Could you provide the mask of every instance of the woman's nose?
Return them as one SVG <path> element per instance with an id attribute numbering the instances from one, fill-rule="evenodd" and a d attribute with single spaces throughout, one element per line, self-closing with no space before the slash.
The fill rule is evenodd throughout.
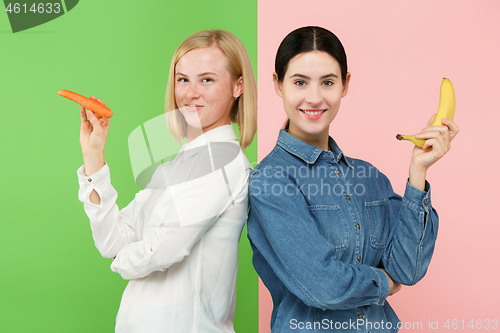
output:
<path id="1" fill-rule="evenodd" d="M 191 99 L 195 99 L 199 97 L 199 91 L 196 83 L 190 83 L 188 89 L 187 93 L 187 97 Z"/>
<path id="2" fill-rule="evenodd" d="M 306 94 L 306 102 L 312 105 L 321 103 L 322 98 L 321 93 L 318 87 L 310 86 Z"/>

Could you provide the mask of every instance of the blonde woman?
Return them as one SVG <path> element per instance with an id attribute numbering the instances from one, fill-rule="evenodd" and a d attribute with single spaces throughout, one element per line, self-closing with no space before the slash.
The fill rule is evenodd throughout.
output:
<path id="1" fill-rule="evenodd" d="M 111 121 L 81 109 L 81 143 L 84 165 L 78 169 L 80 187 L 79 197 L 89 218 L 96 246 L 103 257 L 114 259 L 110 269 L 129 281 L 122 298 L 116 321 L 116 332 L 234 332 L 235 290 L 239 238 L 247 217 L 248 205 L 248 178 L 251 167 L 242 150 L 252 142 L 256 129 L 256 87 L 249 58 L 241 42 L 231 33 L 221 30 L 204 30 L 191 35 L 179 45 L 172 59 L 166 96 L 166 110 L 171 132 L 179 141 L 187 140 L 174 160 L 160 165 L 145 190 L 139 192 L 128 206 L 120 210 L 115 203 L 117 195 L 110 182 L 110 169 L 104 160 L 104 148 Z M 238 123 L 241 133 L 239 142 L 230 122 Z"/>

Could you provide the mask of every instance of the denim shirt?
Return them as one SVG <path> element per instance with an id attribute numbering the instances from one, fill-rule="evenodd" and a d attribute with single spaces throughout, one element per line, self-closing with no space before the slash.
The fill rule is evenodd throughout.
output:
<path id="1" fill-rule="evenodd" d="M 329 138 L 330 152 L 310 145 L 281 129 L 276 146 L 251 173 L 249 189 L 250 209 L 248 223 L 248 237 L 252 246 L 254 267 L 271 294 L 274 305 L 271 320 L 272 332 L 397 332 L 400 321 L 386 300 L 389 293 L 389 282 L 384 272 L 379 268 L 383 267 L 394 281 L 406 285 L 413 285 L 423 278 L 431 260 L 438 229 L 438 215 L 431 205 L 430 186 L 426 181 L 425 191 L 415 188 L 407 182 L 404 197 L 394 193 L 388 178 L 370 163 L 345 156 L 333 139 Z"/>

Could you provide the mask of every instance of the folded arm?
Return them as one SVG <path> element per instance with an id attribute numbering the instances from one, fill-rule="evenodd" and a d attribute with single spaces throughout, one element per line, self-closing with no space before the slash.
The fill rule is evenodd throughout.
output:
<path id="1" fill-rule="evenodd" d="M 438 229 L 438 215 L 431 205 L 430 190 L 430 186 L 428 182 L 425 183 L 425 191 L 420 190 L 407 182 L 404 196 L 402 198 L 393 192 L 390 183 L 386 179 L 387 191 L 393 195 L 389 197 L 390 215 L 391 220 L 395 221 L 394 225 L 391 229 L 391 233 L 384 252 L 382 263 L 389 276 L 396 282 L 406 285 L 413 285 L 422 279 L 426 272 L 432 257 Z"/>

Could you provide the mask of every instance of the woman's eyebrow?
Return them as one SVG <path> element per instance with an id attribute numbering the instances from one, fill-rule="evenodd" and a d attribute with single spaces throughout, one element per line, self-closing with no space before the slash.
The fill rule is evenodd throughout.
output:
<path id="1" fill-rule="evenodd" d="M 296 73 L 292 75 L 291 74 L 290 78 L 297 77 L 305 79 L 311 79 L 311 78 L 305 75 Z M 324 75 L 319 78 L 322 79 L 323 79 L 331 77 L 338 78 L 338 76 L 337 75 L 333 73 L 329 73 L 329 74 Z"/>
<path id="2" fill-rule="evenodd" d="M 333 73 L 328 73 L 330 74 L 327 74 L 321 77 L 320 79 L 325 79 L 331 77 L 338 78 L 338 77 L 337 75 Z"/>
<path id="3" fill-rule="evenodd" d="M 200 77 L 201 76 L 210 75 L 217 76 L 217 74 L 212 72 L 205 72 L 197 75 Z"/>
<path id="4" fill-rule="evenodd" d="M 296 73 L 292 75 L 291 74 L 290 78 L 297 77 L 305 79 L 310 79 L 310 77 L 308 77 L 308 76 Z"/>
<path id="5" fill-rule="evenodd" d="M 200 77 L 202 76 L 209 75 L 217 76 L 217 74 L 212 72 L 205 72 L 203 73 L 196 75 Z M 178 72 L 174 75 L 179 76 L 187 76 L 185 77 L 189 76 L 181 72 Z"/>

